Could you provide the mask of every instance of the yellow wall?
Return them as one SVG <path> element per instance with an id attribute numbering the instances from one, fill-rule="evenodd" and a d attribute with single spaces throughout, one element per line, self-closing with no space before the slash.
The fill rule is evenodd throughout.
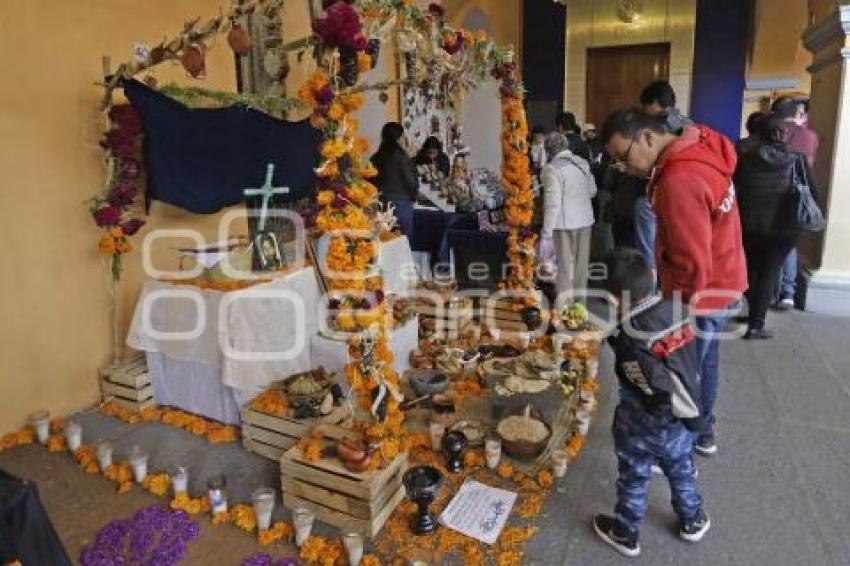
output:
<path id="1" fill-rule="evenodd" d="M 98 144 L 104 119 L 96 110 L 102 90 L 92 83 L 100 79 L 102 55 L 110 55 L 114 64 L 127 59 L 133 42 L 155 43 L 181 29 L 183 21 L 199 15 L 205 19 L 219 14 L 220 0 L 175 1 L 171 0 L 76 0 L 67 3 L 50 0 L 5 0 L 0 15 L 0 75 L 4 78 L 0 96 L 0 180 L 0 239 L 4 247 L 5 276 L 0 281 L 3 317 L 0 326 L 0 432 L 20 425 L 28 413 L 44 407 L 59 415 L 98 400 L 96 371 L 111 360 L 111 321 L 107 271 L 97 250 L 98 233 L 82 203 L 98 191 L 105 179 Z M 196 228 L 211 240 L 216 237 L 218 215 L 198 216 L 155 202 L 147 229 L 165 227 Z M 233 55 L 222 37 L 208 54 L 208 79 L 198 83 L 209 88 L 235 89 Z M 123 306 L 125 326 L 142 281 L 141 254 L 136 252 L 127 256 Z M 285 19 L 284 35 L 295 38 L 310 28 L 305 4 L 291 0 Z M 178 64 L 165 63 L 154 74 L 161 82 L 189 80 Z M 161 242 L 155 255 L 173 267 L 173 242 Z M 289 82 L 297 84 L 303 75 L 296 67 Z"/>
<path id="2" fill-rule="evenodd" d="M 696 0 L 644 0 L 642 4 L 644 8 L 642 20 L 636 24 L 626 24 L 617 17 L 617 2 L 613 0 L 570 0 L 567 4 L 567 21 L 565 75 L 565 108 L 575 114 L 580 124 L 585 121 L 586 105 L 586 82 L 587 48 L 665 42 L 671 43 L 669 81 L 676 92 L 679 108 L 687 113 L 690 106 L 691 83 L 693 68 Z"/>
<path id="3" fill-rule="evenodd" d="M 521 47 L 522 5 L 521 0 L 443 0 L 442 4 L 446 10 L 448 21 L 454 26 L 463 26 L 466 16 L 474 9 L 480 9 L 491 23 L 496 42 L 515 46 L 518 51 Z"/>

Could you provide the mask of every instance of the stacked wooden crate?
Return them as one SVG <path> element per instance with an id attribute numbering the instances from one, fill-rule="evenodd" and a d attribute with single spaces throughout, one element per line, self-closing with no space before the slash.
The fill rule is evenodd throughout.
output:
<path id="1" fill-rule="evenodd" d="M 468 298 L 458 298 L 445 301 L 438 301 L 420 298 L 416 309 L 419 315 L 420 331 L 420 337 L 428 337 L 433 336 L 449 338 L 455 338 L 467 335 L 476 331 L 472 300 Z"/>
<path id="2" fill-rule="evenodd" d="M 117 364 L 101 370 L 100 379 L 102 398 L 104 402 L 110 402 L 120 405 L 137 412 L 156 404 L 150 374 L 148 370 L 144 354 L 140 354 L 123 363 Z"/>
<path id="3" fill-rule="evenodd" d="M 385 468 L 361 473 L 348 471 L 337 458 L 324 456 L 317 461 L 306 461 L 297 445 L 285 453 L 280 461 L 283 505 L 291 509 L 306 505 L 314 511 L 318 520 L 340 528 L 356 527 L 371 539 L 377 536 L 389 517 L 406 495 L 401 479 L 408 466 L 407 454 L 400 455 Z M 326 427 L 322 427 L 327 448 L 334 445 L 333 433 L 327 435 Z"/>
<path id="4" fill-rule="evenodd" d="M 347 419 L 349 411 L 344 407 L 337 407 L 328 415 L 317 418 L 296 419 L 292 416 L 283 416 L 264 413 L 252 408 L 248 405 L 243 408 L 241 413 L 243 446 L 248 450 L 269 459 L 278 461 L 285 452 L 291 448 L 301 439 L 305 437 L 318 425 L 339 425 Z"/>

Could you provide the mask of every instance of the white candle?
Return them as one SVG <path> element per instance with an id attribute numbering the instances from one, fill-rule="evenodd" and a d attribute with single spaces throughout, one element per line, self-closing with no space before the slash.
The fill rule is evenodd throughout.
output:
<path id="1" fill-rule="evenodd" d="M 364 540 L 362 534 L 355 532 L 348 532 L 343 537 L 343 543 L 347 551 L 349 566 L 359 566 L 363 556 L 364 550 Z"/>
<path id="2" fill-rule="evenodd" d="M 304 507 L 300 507 L 293 510 L 293 521 L 295 529 L 295 538 L 296 546 L 300 547 L 307 539 L 310 535 L 315 517 L 312 511 Z"/>
<path id="3" fill-rule="evenodd" d="M 107 469 L 112 463 L 113 447 L 110 442 L 101 440 L 96 445 L 96 454 L 101 472 Z"/>
<path id="4" fill-rule="evenodd" d="M 492 439 L 487 439 L 485 442 L 485 456 L 486 464 L 489 469 L 496 469 L 501 458 L 501 441 L 497 438 Z"/>
<path id="5" fill-rule="evenodd" d="M 178 467 L 174 474 L 172 476 L 172 487 L 175 495 L 179 493 L 187 493 L 188 483 L 188 471 L 182 467 Z"/>
<path id="6" fill-rule="evenodd" d="M 131 451 L 131 455 L 128 459 L 129 463 L 133 470 L 134 478 L 137 483 L 141 483 L 145 478 L 147 474 L 147 467 L 148 455 L 140 450 L 139 446 L 134 446 Z"/>
<path id="7" fill-rule="evenodd" d="M 432 421 L 429 425 L 429 432 L 431 443 L 432 450 L 439 452 L 441 449 L 441 444 L 442 438 L 445 432 L 445 426 L 441 423 L 436 421 Z"/>
<path id="8" fill-rule="evenodd" d="M 254 510 L 257 522 L 257 526 L 259 531 L 267 530 L 271 524 L 273 510 L 275 503 L 275 493 L 273 489 L 269 488 L 259 488 L 254 492 L 252 497 Z"/>
<path id="9" fill-rule="evenodd" d="M 553 474 L 555 478 L 563 478 L 566 474 L 568 467 L 568 453 L 564 450 L 554 450 L 552 453 Z"/>
<path id="10" fill-rule="evenodd" d="M 42 444 L 46 444 L 49 437 L 49 411 L 40 411 L 30 415 L 29 420 L 35 431 L 37 441 Z"/>
<path id="11" fill-rule="evenodd" d="M 578 411 L 576 414 L 576 418 L 578 433 L 583 436 L 586 436 L 588 433 L 590 422 L 590 415 L 585 411 Z"/>
<path id="12" fill-rule="evenodd" d="M 586 377 L 589 379 L 594 379 L 597 377 L 598 369 L 599 364 L 598 359 L 595 358 L 586 360 Z"/>
<path id="13" fill-rule="evenodd" d="M 82 434 L 82 428 L 80 424 L 72 421 L 67 423 L 65 430 L 65 435 L 67 446 L 70 452 L 74 452 L 81 446 Z"/>

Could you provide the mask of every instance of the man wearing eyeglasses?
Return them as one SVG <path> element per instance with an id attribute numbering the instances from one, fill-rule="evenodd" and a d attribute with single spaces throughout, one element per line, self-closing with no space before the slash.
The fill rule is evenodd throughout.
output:
<path id="1" fill-rule="evenodd" d="M 622 109 L 608 117 L 602 131 L 602 138 L 609 153 L 622 164 L 627 172 L 648 178 L 647 195 L 658 218 L 658 229 L 655 250 L 661 290 L 665 296 L 681 295 L 681 299 L 690 306 L 700 332 L 697 345 L 701 370 L 702 416 L 706 424 L 697 434 L 695 450 L 706 457 L 716 453 L 713 409 L 717 395 L 719 354 L 718 332 L 722 332 L 747 285 L 746 265 L 742 246 L 740 221 L 732 178 L 737 159 L 734 145 L 722 135 L 702 125 L 688 125 L 675 134 L 664 119 L 652 116 L 639 109 Z"/>

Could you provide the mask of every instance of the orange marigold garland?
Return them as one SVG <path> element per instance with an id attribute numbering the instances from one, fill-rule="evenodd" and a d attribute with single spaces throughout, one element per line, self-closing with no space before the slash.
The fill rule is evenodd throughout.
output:
<path id="1" fill-rule="evenodd" d="M 327 276 L 330 291 L 329 310 L 331 326 L 336 330 L 352 334 L 349 343 L 350 362 L 345 370 L 362 409 L 367 409 L 378 422 L 361 427 L 369 442 L 380 446 L 372 461 L 373 466 L 380 467 L 391 461 L 408 446 L 400 408 L 399 377 L 393 369 L 387 330 L 391 316 L 385 305 L 381 279 L 377 274 L 376 264 L 379 241 L 375 234 L 373 207 L 377 197 L 377 188 L 368 180 L 378 174 L 367 157 L 368 141 L 358 135 L 358 122 L 350 115 L 364 105 L 363 95 L 341 88 L 337 75 L 318 70 L 299 90 L 299 98 L 312 108 L 311 123 L 322 130 L 323 140 L 320 149 L 322 161 L 316 171 L 319 181 L 317 227 L 328 236 L 328 250 L 323 268 Z M 302 453 L 307 459 L 318 457 L 318 444 L 309 440 L 302 445 Z"/>
<path id="2" fill-rule="evenodd" d="M 503 287 L 515 291 L 534 291 L 534 247 L 537 237 L 531 230 L 534 211 L 533 181 L 530 171 L 528 152 L 528 128 L 525 110 L 523 105 L 524 91 L 519 78 L 519 67 L 510 57 L 494 65 L 492 75 L 501 81 L 502 123 L 501 143 L 503 163 L 502 168 L 502 182 L 505 192 L 504 210 L 509 230 L 508 246 L 509 272 Z"/>

